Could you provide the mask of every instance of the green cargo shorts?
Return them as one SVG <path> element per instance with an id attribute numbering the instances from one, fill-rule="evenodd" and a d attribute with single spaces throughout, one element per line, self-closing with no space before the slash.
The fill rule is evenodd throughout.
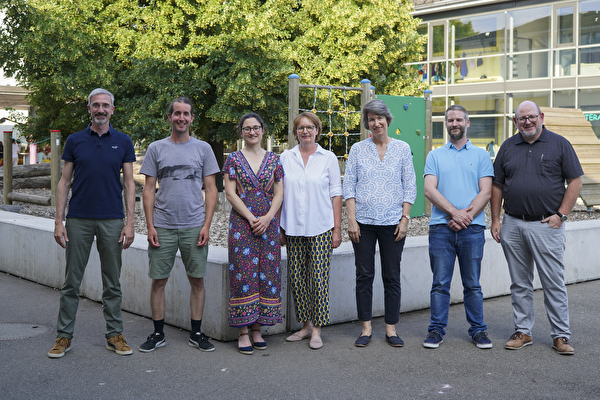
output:
<path id="1" fill-rule="evenodd" d="M 204 278 L 206 274 L 206 266 L 208 251 L 208 245 L 201 247 L 197 246 L 199 236 L 202 226 L 193 228 L 175 229 L 155 228 L 157 232 L 160 247 L 154 247 L 149 244 L 148 248 L 149 266 L 149 277 L 152 279 L 164 279 L 170 277 L 170 273 L 173 268 L 178 248 L 181 254 L 181 258 L 188 276 L 195 278 Z"/>

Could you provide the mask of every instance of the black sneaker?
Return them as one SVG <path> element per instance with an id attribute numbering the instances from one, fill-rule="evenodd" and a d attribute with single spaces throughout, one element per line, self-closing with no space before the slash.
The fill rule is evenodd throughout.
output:
<path id="1" fill-rule="evenodd" d="M 472 340 L 478 348 L 483 349 L 488 349 L 493 347 L 491 340 L 489 339 L 486 331 L 480 331 L 473 335 Z"/>
<path id="2" fill-rule="evenodd" d="M 165 335 L 155 332 L 147 337 L 147 341 L 142 344 L 139 348 L 139 351 L 144 352 L 153 352 L 156 348 L 161 347 L 165 345 Z"/>
<path id="3" fill-rule="evenodd" d="M 188 344 L 193 347 L 197 347 L 199 350 L 207 352 L 213 351 L 216 347 L 211 343 L 209 342 L 207 336 L 200 332 L 190 334 L 189 342 Z"/>
<path id="4" fill-rule="evenodd" d="M 431 331 L 423 343 L 424 348 L 432 348 L 434 349 L 439 347 L 439 346 L 443 341 L 443 337 L 441 333 L 442 332 L 435 331 Z"/>

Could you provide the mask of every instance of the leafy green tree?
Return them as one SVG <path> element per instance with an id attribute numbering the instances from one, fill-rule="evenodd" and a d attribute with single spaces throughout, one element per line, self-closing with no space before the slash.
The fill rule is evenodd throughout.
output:
<path id="1" fill-rule="evenodd" d="M 128 133 L 136 143 L 143 145 L 167 135 L 166 108 L 171 99 L 186 94 L 196 104 L 194 134 L 216 144 L 236 139 L 235 123 L 245 112 L 254 111 L 264 116 L 269 132 L 280 138 L 287 136 L 287 84 L 290 73 L 299 73 L 302 83 L 357 87 L 361 79 L 370 79 L 378 93 L 420 95 L 425 88 L 405 73 L 403 63 L 419 59 L 423 40 L 415 31 L 419 21 L 410 16 L 412 1 L 310 0 L 203 0 L 0 0 L 0 9 L 4 11 L 0 39 L 4 44 L 0 50 L 0 65 L 9 76 L 14 76 L 31 92 L 30 101 L 36 110 L 24 132 L 45 139 L 49 129 L 61 129 L 65 135 L 85 127 L 89 120 L 85 106 L 87 94 L 96 87 L 103 87 L 115 93 L 116 112 L 112 120 L 114 126 Z M 360 107 L 355 96 L 348 102 L 352 110 Z M 338 97 L 332 100 L 339 110 L 342 100 Z M 312 102 L 312 94 L 305 94 L 302 101 Z"/>

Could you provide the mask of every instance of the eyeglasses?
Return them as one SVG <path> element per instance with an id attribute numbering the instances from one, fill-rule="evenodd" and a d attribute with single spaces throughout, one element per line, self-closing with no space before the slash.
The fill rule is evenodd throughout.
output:
<path id="1" fill-rule="evenodd" d="M 247 126 L 243 127 L 242 130 L 244 133 L 248 133 L 252 130 L 255 132 L 259 132 L 262 128 L 262 126 L 257 125 L 252 127 Z"/>
<path id="2" fill-rule="evenodd" d="M 101 103 L 103 104 L 97 103 L 92 103 L 91 106 L 92 109 L 98 109 L 102 108 L 105 109 L 109 109 L 113 107 L 110 104 L 106 103 Z"/>
<path id="3" fill-rule="evenodd" d="M 517 121 L 521 123 L 523 123 L 527 121 L 528 120 L 533 123 L 535 123 L 537 120 L 539 116 L 539 114 L 537 115 L 533 115 L 520 117 L 516 118 Z"/>
<path id="4" fill-rule="evenodd" d="M 298 132 L 305 130 L 310 133 L 312 133 L 314 131 L 316 127 L 313 125 L 310 125 L 306 126 L 298 126 L 297 129 Z"/>

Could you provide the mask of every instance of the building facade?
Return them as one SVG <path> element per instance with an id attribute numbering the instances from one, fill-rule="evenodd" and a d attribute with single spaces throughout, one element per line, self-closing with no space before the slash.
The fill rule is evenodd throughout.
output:
<path id="1" fill-rule="evenodd" d="M 600 0 L 559 1 L 415 0 L 414 16 L 423 19 L 418 31 L 429 36 L 422 62 L 407 64 L 415 78 L 429 83 L 433 92 L 434 147 L 447 142 L 444 126 L 444 110 L 452 104 L 460 104 L 468 110 L 471 121 L 469 136 L 476 145 L 493 149 L 516 131 L 512 118 L 519 103 L 531 99 L 541 106 L 581 109 L 592 124 L 596 134 L 600 139 Z"/>

